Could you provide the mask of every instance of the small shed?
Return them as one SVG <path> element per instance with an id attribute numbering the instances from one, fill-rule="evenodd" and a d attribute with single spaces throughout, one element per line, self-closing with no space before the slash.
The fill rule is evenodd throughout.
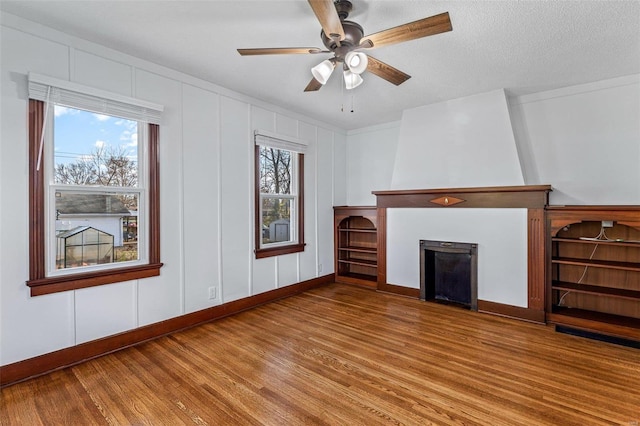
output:
<path id="1" fill-rule="evenodd" d="M 279 219 L 274 221 L 269 224 L 269 232 L 270 242 L 281 242 L 290 240 L 290 223 L 289 219 Z"/>
<path id="2" fill-rule="evenodd" d="M 56 269 L 60 269 L 101 264 L 112 263 L 114 259 L 114 236 L 89 226 L 80 226 L 70 230 L 62 232 L 57 235 L 57 248 Z"/>

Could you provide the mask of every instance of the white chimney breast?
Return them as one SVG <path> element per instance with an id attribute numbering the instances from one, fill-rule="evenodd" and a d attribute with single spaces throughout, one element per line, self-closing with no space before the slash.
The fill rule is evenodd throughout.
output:
<path id="1" fill-rule="evenodd" d="M 524 180 L 508 109 L 507 98 L 503 89 L 403 111 L 398 145 L 391 184 L 391 189 L 409 189 L 432 188 L 523 185 Z"/>

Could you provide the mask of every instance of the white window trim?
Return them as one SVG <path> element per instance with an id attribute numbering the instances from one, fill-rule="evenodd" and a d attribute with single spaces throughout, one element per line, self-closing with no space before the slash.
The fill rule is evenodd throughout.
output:
<path id="1" fill-rule="evenodd" d="M 52 102 L 56 104 L 129 119 L 154 124 L 161 124 L 162 114 L 164 107 L 158 104 L 95 88 L 68 81 L 29 72 L 28 77 L 29 98 L 46 102 Z"/>
<path id="2" fill-rule="evenodd" d="M 81 185 L 55 184 L 55 172 L 54 153 L 55 143 L 53 134 L 55 114 L 49 112 L 45 129 L 44 163 L 45 221 L 45 264 L 46 270 L 44 274 L 48 277 L 66 276 L 86 272 L 112 270 L 145 264 L 149 263 L 148 246 L 148 171 L 148 127 L 138 120 L 138 152 L 137 165 L 138 185 L 134 187 L 116 187 Z M 138 195 L 138 225 L 143 225 L 138 228 L 138 260 L 115 262 L 105 264 L 84 266 L 60 269 L 56 269 L 57 241 L 55 234 L 56 225 L 55 202 L 56 191 L 77 193 L 82 192 L 97 194 L 129 193 Z M 54 104 L 45 104 L 45 108 L 55 108 Z"/>

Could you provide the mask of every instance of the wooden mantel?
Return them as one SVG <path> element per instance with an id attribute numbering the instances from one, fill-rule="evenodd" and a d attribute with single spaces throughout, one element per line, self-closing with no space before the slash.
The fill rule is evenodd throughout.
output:
<path id="1" fill-rule="evenodd" d="M 550 185 L 527 185 L 523 186 L 510 186 L 488 187 L 456 188 L 424 189 L 404 190 L 372 191 L 376 195 L 378 208 L 421 207 L 419 208 L 436 207 L 499 208 L 544 208 L 548 203 L 548 194 L 552 189 Z"/>
<path id="2" fill-rule="evenodd" d="M 513 307 L 491 302 L 478 301 L 478 310 L 510 316 L 543 323 L 545 319 L 545 297 L 546 266 L 547 262 L 545 209 L 548 205 L 549 192 L 553 190 L 550 185 L 523 185 L 515 186 L 421 189 L 375 191 L 378 220 L 378 275 L 377 286 L 378 290 L 394 292 L 417 297 L 408 289 L 387 283 L 386 249 L 387 233 L 386 224 L 387 208 L 526 208 L 528 213 L 528 247 L 527 252 L 528 262 L 527 266 L 528 284 L 528 308 Z"/>

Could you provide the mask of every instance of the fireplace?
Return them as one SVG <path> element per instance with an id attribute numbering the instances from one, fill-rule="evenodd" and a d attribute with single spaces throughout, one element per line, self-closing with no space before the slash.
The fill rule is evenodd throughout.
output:
<path id="1" fill-rule="evenodd" d="M 462 306 L 472 310 L 477 310 L 477 244 L 471 243 L 420 240 L 420 299 L 453 304 Z"/>

